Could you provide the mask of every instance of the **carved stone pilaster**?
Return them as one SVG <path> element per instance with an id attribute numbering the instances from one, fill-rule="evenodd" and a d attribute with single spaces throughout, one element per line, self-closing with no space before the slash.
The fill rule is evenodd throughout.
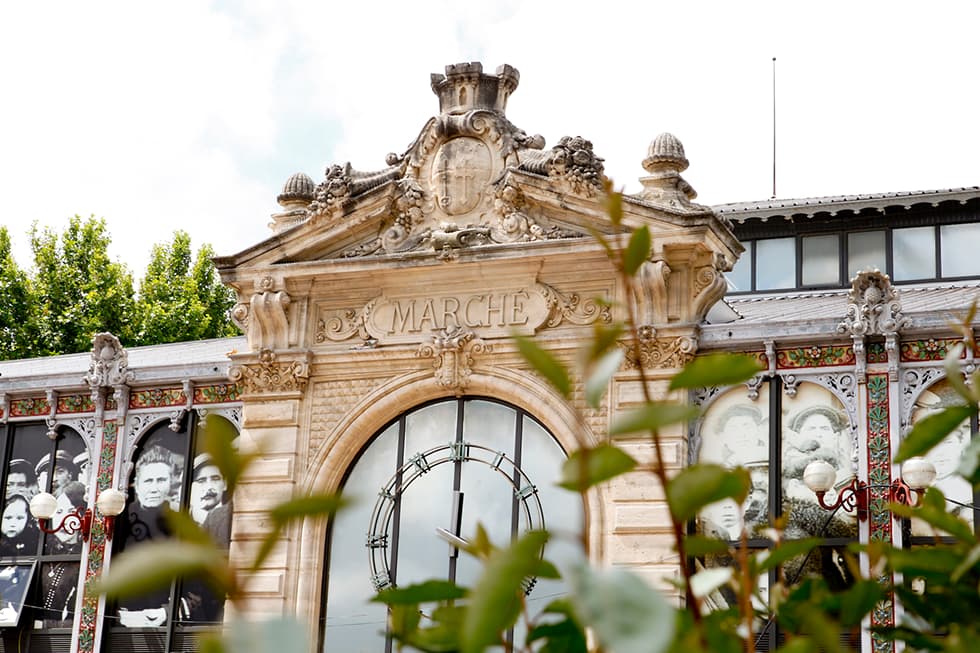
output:
<path id="1" fill-rule="evenodd" d="M 422 344 L 417 351 L 417 356 L 432 359 L 436 381 L 442 386 L 452 389 L 457 396 L 461 396 L 468 384 L 474 362 L 474 356 L 492 351 L 492 347 L 479 338 L 471 331 L 454 326 L 433 334 L 432 342 Z"/>
<path id="2" fill-rule="evenodd" d="M 46 393 L 46 397 L 50 410 L 49 415 L 45 421 L 48 428 L 47 435 L 49 439 L 54 440 L 57 438 L 56 421 L 55 417 L 57 412 L 58 392 L 52 389 L 47 389 Z"/>
<path id="3" fill-rule="evenodd" d="M 232 355 L 235 362 L 229 370 L 229 379 L 233 382 L 241 382 L 243 386 L 243 395 L 277 395 L 302 393 L 305 389 L 308 381 L 311 356 L 309 352 L 275 352 L 270 349 L 262 349 L 257 358 L 253 355 Z"/>

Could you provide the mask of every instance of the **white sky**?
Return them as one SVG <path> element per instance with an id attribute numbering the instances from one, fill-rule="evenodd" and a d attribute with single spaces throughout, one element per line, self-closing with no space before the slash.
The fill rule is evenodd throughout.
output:
<path id="1" fill-rule="evenodd" d="M 778 138 L 778 193 L 781 198 L 980 185 L 980 2 L 775 2 L 543 1 L 257 2 L 172 1 L 157 3 L 101 2 L 4 2 L 0 10 L 0 204 L 21 265 L 29 264 L 27 233 L 33 220 L 60 230 L 72 214 L 106 217 L 113 239 L 112 255 L 142 275 L 152 243 L 169 240 L 176 228 L 190 232 L 195 246 L 210 241 L 220 255 L 235 253 L 271 235 L 267 225 L 283 181 L 296 170 L 321 180 L 326 164 L 350 160 L 358 170 L 382 169 L 386 152 L 403 151 L 438 107 L 428 76 L 457 61 L 482 61 L 487 72 L 506 62 L 519 69 L 522 81 L 509 104 L 508 118 L 530 134 L 541 133 L 550 147 L 564 134 L 590 138 L 615 182 L 635 191 L 647 145 L 661 131 L 671 131 L 683 141 L 691 166 L 685 176 L 707 204 L 768 198 L 771 194 L 772 155 L 771 58 L 777 56 Z"/>

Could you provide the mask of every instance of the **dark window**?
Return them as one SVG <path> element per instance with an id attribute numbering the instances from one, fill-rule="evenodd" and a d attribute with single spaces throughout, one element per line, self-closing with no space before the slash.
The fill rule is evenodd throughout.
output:
<path id="1" fill-rule="evenodd" d="M 210 414 L 205 420 L 193 414 L 186 418 L 178 431 L 172 430 L 169 419 L 157 424 L 142 439 L 135 456 L 126 509 L 117 519 L 112 555 L 141 546 L 145 542 L 165 540 L 172 536 L 165 514 L 165 510 L 184 510 L 227 551 L 230 539 L 232 507 L 221 472 L 199 448 L 206 429 L 223 429 L 232 437 L 236 437 L 235 427 L 223 417 Z M 194 650 L 194 631 L 213 627 L 222 621 L 225 597 L 217 594 L 201 580 L 190 579 L 139 597 L 121 600 L 106 611 L 111 631 L 106 633 L 106 650 L 130 650 L 139 642 L 158 642 L 153 651 L 173 651 Z"/>
<path id="2" fill-rule="evenodd" d="M 83 438 L 71 428 L 60 426 L 49 434 L 49 428 L 43 423 L 16 423 L 5 426 L 3 453 L 4 486 L 3 499 L 4 508 L 0 524 L 0 625 L 18 627 L 18 633 L 4 633 L 4 637 L 13 636 L 32 650 L 46 646 L 68 646 L 75 613 L 82 544 L 80 521 L 67 515 L 85 512 L 88 490 L 88 456 Z M 40 492 L 49 492 L 57 498 L 57 508 L 48 528 L 65 525 L 54 535 L 43 534 L 29 508 L 29 501 Z"/>
<path id="3" fill-rule="evenodd" d="M 844 557 L 846 545 L 858 537 L 857 516 L 843 511 L 832 513 L 819 506 L 815 495 L 802 482 L 803 469 L 813 460 L 826 460 L 837 469 L 837 484 L 844 484 L 854 477 L 856 456 L 852 425 L 842 404 L 832 392 L 814 383 L 801 382 L 792 396 L 783 392 L 779 379 L 762 384 L 755 400 L 749 398 L 744 388 L 733 389 L 717 397 L 707 409 L 692 447 L 693 461 L 745 467 L 753 480 L 750 494 L 741 506 L 729 500 L 710 505 L 702 511 L 692 528 L 699 532 L 735 542 L 740 539 L 743 527 L 747 530 L 751 549 L 764 549 L 772 545 L 762 530 L 776 517 L 788 512 L 790 517 L 783 535 L 789 539 L 823 537 L 823 545 L 808 556 L 788 561 L 781 569 L 785 582 L 792 585 L 812 576 L 821 577 L 832 590 L 843 590 L 853 582 Z M 780 636 L 775 624 L 760 618 L 756 625 L 757 650 L 773 650 Z M 719 609 L 734 606 L 735 594 L 723 588 L 709 599 L 710 604 Z M 730 556 L 719 554 L 695 562 L 706 567 L 735 566 L 735 560 Z M 760 578 L 759 595 L 767 600 L 768 590 L 778 579 L 774 570 L 770 575 Z"/>

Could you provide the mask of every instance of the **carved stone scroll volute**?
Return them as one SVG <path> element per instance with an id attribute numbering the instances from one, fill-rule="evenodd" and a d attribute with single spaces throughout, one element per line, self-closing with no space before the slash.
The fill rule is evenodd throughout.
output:
<path id="1" fill-rule="evenodd" d="M 453 390 L 457 396 L 461 396 L 468 384 L 474 362 L 473 356 L 491 351 L 492 347 L 479 338 L 471 331 L 456 327 L 450 327 L 434 334 L 431 343 L 422 343 L 417 352 L 418 357 L 431 358 L 437 384 Z"/>
<path id="2" fill-rule="evenodd" d="M 275 281 L 270 277 L 264 277 L 257 284 L 256 291 L 249 297 L 247 307 L 243 304 L 236 305 L 232 315 L 240 326 L 244 326 L 250 347 L 253 352 L 268 349 L 275 351 L 287 349 L 290 343 L 289 312 L 292 299 L 285 290 L 275 290 Z"/>

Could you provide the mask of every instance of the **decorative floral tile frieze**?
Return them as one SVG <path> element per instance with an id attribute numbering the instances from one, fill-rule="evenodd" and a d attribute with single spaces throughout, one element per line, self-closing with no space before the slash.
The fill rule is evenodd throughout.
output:
<path id="1" fill-rule="evenodd" d="M 955 345 L 959 344 L 963 341 L 958 338 L 951 338 L 947 339 L 933 339 L 906 341 L 901 343 L 900 349 L 901 361 L 906 362 L 931 361 L 939 361 L 944 359 Z"/>
<path id="2" fill-rule="evenodd" d="M 59 396 L 57 402 L 57 413 L 62 414 L 95 412 L 95 406 L 90 394 L 76 394 L 74 395 L 67 395 Z"/>
<path id="3" fill-rule="evenodd" d="M 867 349 L 867 363 L 871 364 L 888 362 L 887 353 L 883 342 L 873 342 L 868 344 Z"/>
<path id="4" fill-rule="evenodd" d="M 50 405 L 46 398 L 23 398 L 21 399 L 13 399 L 10 403 L 10 417 L 30 417 L 45 416 L 50 414 Z"/>
<path id="5" fill-rule="evenodd" d="M 889 383 L 887 373 L 868 375 L 867 384 L 868 449 L 869 473 L 869 521 L 870 539 L 890 544 L 892 540 L 892 518 L 888 506 L 889 496 L 888 487 L 891 482 L 889 412 Z M 889 591 L 871 612 L 872 627 L 893 627 L 895 622 L 894 603 L 894 594 Z M 873 632 L 872 641 L 874 653 L 891 653 L 894 649 L 894 643 Z M 883 574 L 876 580 L 884 586 L 891 586 L 892 576 Z"/>
<path id="6" fill-rule="evenodd" d="M 789 369 L 811 367 L 841 366 L 854 364 L 855 358 L 852 346 L 832 346 L 813 346 L 779 350 L 777 354 L 777 368 L 782 369 Z"/>
<path id="7" fill-rule="evenodd" d="M 98 621 L 98 611 L 99 595 L 92 591 L 92 584 L 102 573 L 107 542 L 101 519 L 93 519 L 91 530 L 89 553 L 85 578 L 83 602 L 80 614 L 79 653 L 91 653 L 95 646 L 95 637 Z M 113 471 L 115 463 L 116 441 L 118 433 L 118 426 L 114 420 L 108 420 L 103 424 L 102 444 L 96 479 L 99 493 L 112 486 Z"/>
<path id="8" fill-rule="evenodd" d="M 242 392 L 242 386 L 239 382 L 235 384 L 217 384 L 195 387 L 194 390 L 194 404 L 200 404 L 221 403 L 235 401 L 239 400 Z"/>
<path id="9" fill-rule="evenodd" d="M 145 390 L 138 390 L 131 393 L 129 403 L 130 409 L 181 406 L 186 404 L 186 395 L 181 387 L 172 387 L 170 388 L 157 388 Z"/>

